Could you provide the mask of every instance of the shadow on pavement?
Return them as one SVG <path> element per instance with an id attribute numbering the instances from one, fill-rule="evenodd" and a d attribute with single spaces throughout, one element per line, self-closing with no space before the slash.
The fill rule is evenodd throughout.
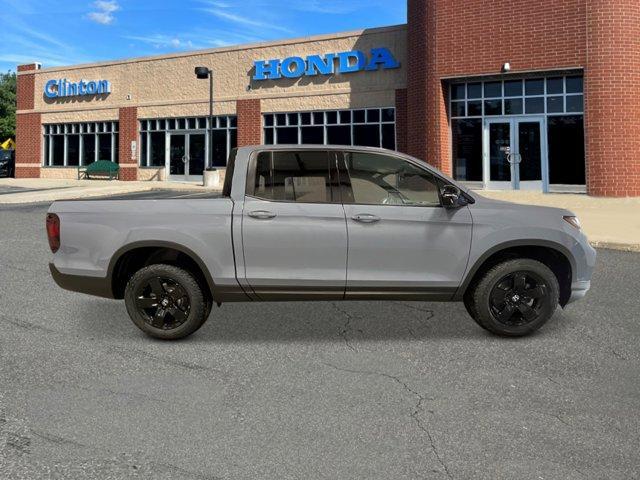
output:
<path id="1" fill-rule="evenodd" d="M 199 331 L 183 341 L 188 342 L 226 343 L 241 342 L 322 342 L 326 341 L 347 342 L 372 342 L 390 340 L 479 339 L 493 336 L 482 329 L 469 317 L 461 303 L 390 302 L 386 302 L 248 303 L 231 303 L 213 308 L 211 316 Z M 123 302 L 87 298 L 86 302 L 78 302 L 78 316 L 81 330 L 92 338 L 147 338 L 130 321 Z M 572 323 L 565 313 L 558 311 L 552 320 L 534 336 L 558 335 L 558 330 L 570 328 L 566 323 Z M 520 340 L 504 338 L 504 341 L 515 342 Z"/>

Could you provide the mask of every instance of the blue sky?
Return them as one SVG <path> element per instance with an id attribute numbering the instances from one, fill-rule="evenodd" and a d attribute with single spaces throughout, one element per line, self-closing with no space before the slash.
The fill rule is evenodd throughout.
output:
<path id="1" fill-rule="evenodd" d="M 46 67 L 159 54 L 223 46 L 397 24 L 406 22 L 406 2 L 397 0 L 309 0 L 305 1 L 279 0 L 89 0 L 60 1 L 40 0 L 0 0 L 0 71 L 14 70 L 17 64 L 39 61 Z"/>

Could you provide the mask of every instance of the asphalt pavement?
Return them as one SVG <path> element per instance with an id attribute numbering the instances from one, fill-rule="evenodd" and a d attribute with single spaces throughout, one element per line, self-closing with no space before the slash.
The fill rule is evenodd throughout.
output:
<path id="1" fill-rule="evenodd" d="M 128 319 L 123 303 L 62 291 L 51 280 L 47 266 L 50 257 L 44 231 L 45 205 L 0 206 L 0 478 L 299 479 L 625 479 L 640 478 L 640 297 L 637 289 L 640 254 L 600 250 L 592 290 L 585 299 L 559 312 L 538 334 L 522 339 L 495 338 L 477 326 L 460 304 L 395 302 L 228 304 L 216 309 L 200 331 L 184 341 L 169 343 L 146 338 Z"/>

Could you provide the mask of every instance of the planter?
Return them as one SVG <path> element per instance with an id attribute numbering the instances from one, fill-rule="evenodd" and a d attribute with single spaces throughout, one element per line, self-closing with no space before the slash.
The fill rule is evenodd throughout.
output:
<path id="1" fill-rule="evenodd" d="M 226 171 L 226 168 L 222 167 L 215 168 L 210 168 L 206 169 L 203 173 L 203 186 L 207 188 L 218 189 L 222 189 L 223 184 Z"/>

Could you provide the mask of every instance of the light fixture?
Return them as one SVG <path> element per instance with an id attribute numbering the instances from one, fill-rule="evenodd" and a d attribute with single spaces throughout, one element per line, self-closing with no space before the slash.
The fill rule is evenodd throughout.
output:
<path id="1" fill-rule="evenodd" d="M 213 71 L 207 67 L 199 66 L 194 69 L 197 79 L 209 79 L 209 118 L 208 123 L 209 131 L 208 133 L 209 137 L 208 168 L 213 167 L 213 96 Z"/>
<path id="2" fill-rule="evenodd" d="M 507 62 L 503 64 L 501 69 L 502 73 L 508 73 L 511 69 L 510 63 L 508 62 Z"/>

